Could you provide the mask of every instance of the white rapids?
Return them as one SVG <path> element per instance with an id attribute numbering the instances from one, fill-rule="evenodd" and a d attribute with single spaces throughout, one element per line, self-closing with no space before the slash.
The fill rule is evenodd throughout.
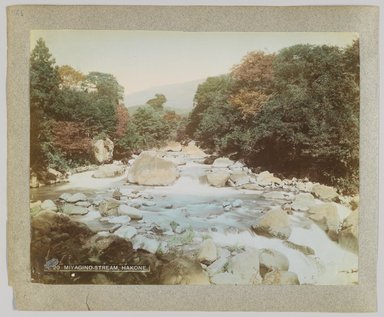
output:
<path id="1" fill-rule="evenodd" d="M 114 178 L 96 179 L 92 177 L 93 172 L 84 172 L 70 176 L 69 183 L 54 187 L 54 194 L 58 197 L 60 193 L 81 191 L 85 193 L 110 197 L 113 190 L 119 188 L 126 190 L 138 190 L 143 194 L 148 194 L 153 196 L 154 205 L 141 208 L 143 212 L 145 221 L 150 224 L 156 224 L 169 229 L 169 223 L 173 221 L 184 227 L 188 227 L 201 236 L 208 234 L 218 246 L 242 248 L 253 247 L 259 249 L 267 248 L 276 250 L 284 254 L 289 260 L 289 270 L 297 274 L 301 284 L 334 285 L 353 284 L 357 283 L 358 256 L 340 247 L 338 243 L 331 241 L 324 231 L 300 212 L 295 212 L 291 217 L 292 231 L 289 241 L 296 244 L 312 248 L 315 254 L 307 255 L 286 245 L 283 240 L 258 236 L 249 229 L 252 224 L 256 222 L 262 211 L 275 206 L 279 206 L 278 202 L 263 199 L 258 191 L 238 189 L 230 187 L 217 188 L 209 186 L 204 180 L 205 171 L 211 166 L 189 161 L 183 166 L 179 166 L 181 176 L 172 186 L 140 186 L 126 183 L 126 175 Z M 228 212 L 223 211 L 223 202 L 236 200 L 240 199 L 243 205 Z M 95 221 L 98 215 L 94 213 L 84 217 L 84 222 Z M 171 204 L 173 209 L 164 207 Z"/>

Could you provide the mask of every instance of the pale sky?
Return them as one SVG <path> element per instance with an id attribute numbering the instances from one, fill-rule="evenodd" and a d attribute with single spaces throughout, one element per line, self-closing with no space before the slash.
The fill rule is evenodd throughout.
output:
<path id="1" fill-rule="evenodd" d="M 125 89 L 125 94 L 143 90 L 153 87 L 204 78 L 229 72 L 232 66 L 239 63 L 244 55 L 248 52 L 259 50 L 272 53 L 278 51 L 283 48 L 297 44 L 322 44 L 344 46 L 351 44 L 359 35 L 355 33 L 327 32 L 317 33 L 302 32 L 298 33 L 246 32 L 239 33 L 221 32 L 177 32 L 149 31 L 51 30 L 33 30 L 31 34 L 31 50 L 33 49 L 38 38 L 42 37 L 58 65 L 69 65 L 85 74 L 91 71 L 97 71 L 113 74 Z"/>

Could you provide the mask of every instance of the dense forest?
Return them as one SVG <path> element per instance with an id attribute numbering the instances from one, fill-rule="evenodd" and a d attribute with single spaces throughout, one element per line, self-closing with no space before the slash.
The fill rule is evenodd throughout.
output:
<path id="1" fill-rule="evenodd" d="M 188 117 L 183 117 L 172 111 L 165 111 L 166 96 L 158 94 L 131 116 L 123 102 L 124 90 L 113 75 L 98 72 L 82 73 L 67 65 L 58 66 L 43 40 L 39 39 L 30 56 L 30 86 L 31 146 L 30 157 L 31 171 L 40 175 L 49 167 L 63 172 L 73 167 L 92 163 L 91 144 L 96 140 L 109 138 L 115 145 L 113 160 L 127 159 L 133 153 L 146 149 L 163 145 L 169 140 L 187 141 L 193 139 L 202 147 L 212 153 L 243 161 L 251 168 L 279 173 L 287 177 L 306 177 L 334 186 L 347 193 L 358 192 L 359 148 L 359 40 L 345 48 L 322 45 L 297 45 L 283 49 L 274 55 L 258 51 L 249 53 L 226 74 L 209 78 L 198 87 L 194 99 L 194 107 Z"/>

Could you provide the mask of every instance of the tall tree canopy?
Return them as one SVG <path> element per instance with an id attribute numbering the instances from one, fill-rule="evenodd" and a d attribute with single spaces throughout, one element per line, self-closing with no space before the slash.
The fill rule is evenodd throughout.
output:
<path id="1" fill-rule="evenodd" d="M 31 53 L 30 58 L 30 120 L 31 124 L 30 129 L 30 166 L 33 168 L 39 165 L 47 165 L 47 158 L 43 150 L 47 145 L 49 141 L 49 123 L 48 116 L 53 112 L 58 101 L 60 78 L 57 66 L 55 66 L 55 60 L 50 53 L 43 39 L 39 38 L 35 47 Z"/>
<path id="2" fill-rule="evenodd" d="M 271 88 L 273 77 L 272 63 L 275 55 L 273 54 L 266 54 L 263 52 L 257 51 L 249 53 L 243 58 L 241 63 L 233 67 L 231 73 L 233 80 L 232 91 L 230 101 L 233 106 L 238 107 L 244 116 L 254 115 L 255 113 L 259 112 L 269 99 L 273 91 Z"/>
<path id="3" fill-rule="evenodd" d="M 359 159 L 359 44 L 356 40 L 351 46 L 344 48 L 322 45 L 297 45 L 283 49 L 276 55 L 265 54 L 261 52 L 248 53 L 240 64 L 233 67 L 230 74 L 208 79 L 198 87 L 195 97 L 195 105 L 189 119 L 187 131 L 190 136 L 196 138 L 200 143 L 226 155 L 235 152 L 251 166 L 257 166 L 290 176 L 309 176 L 313 179 L 335 185 L 344 190 L 357 191 Z"/>

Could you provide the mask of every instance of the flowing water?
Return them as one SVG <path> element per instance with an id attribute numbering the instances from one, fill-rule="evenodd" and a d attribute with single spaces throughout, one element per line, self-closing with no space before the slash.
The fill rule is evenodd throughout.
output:
<path id="1" fill-rule="evenodd" d="M 259 191 L 238 189 L 229 187 L 219 188 L 212 187 L 207 184 L 204 175 L 211 166 L 189 161 L 185 166 L 179 166 L 181 176 L 172 186 L 142 186 L 126 183 L 126 175 L 114 178 L 96 179 L 92 177 L 92 171 L 71 175 L 68 183 L 31 189 L 31 200 L 57 199 L 62 193 L 72 193 L 81 192 L 87 195 L 91 200 L 97 197 L 111 198 L 113 192 L 117 187 L 123 192 L 139 191 L 143 195 L 151 196 L 151 206 L 143 206 L 143 220 L 129 223 L 137 228 L 139 233 L 145 233 L 154 226 L 158 227 L 164 232 L 172 233 L 171 223 L 173 222 L 184 228 L 188 228 L 193 231 L 195 236 L 209 235 L 218 246 L 235 249 L 251 247 L 274 249 L 286 255 L 290 264 L 289 270 L 297 274 L 301 284 L 352 284 L 357 282 L 357 273 L 350 273 L 358 268 L 358 256 L 343 249 L 335 242 L 331 241 L 323 230 L 299 212 L 295 212 L 291 217 L 292 231 L 289 241 L 296 244 L 308 246 L 314 250 L 315 255 L 307 255 L 289 247 L 281 240 L 256 235 L 250 229 L 251 225 L 256 223 L 259 217 L 269 209 L 281 205 L 281 201 L 263 199 Z M 98 231 L 108 230 L 113 224 L 100 222 L 100 214 L 95 209 L 84 216 L 76 216 L 74 219 L 84 222 L 93 230 Z M 242 200 L 241 207 L 235 208 L 228 212 L 224 210 L 223 203 Z M 165 241 L 173 236 L 161 235 L 157 239 Z"/>

